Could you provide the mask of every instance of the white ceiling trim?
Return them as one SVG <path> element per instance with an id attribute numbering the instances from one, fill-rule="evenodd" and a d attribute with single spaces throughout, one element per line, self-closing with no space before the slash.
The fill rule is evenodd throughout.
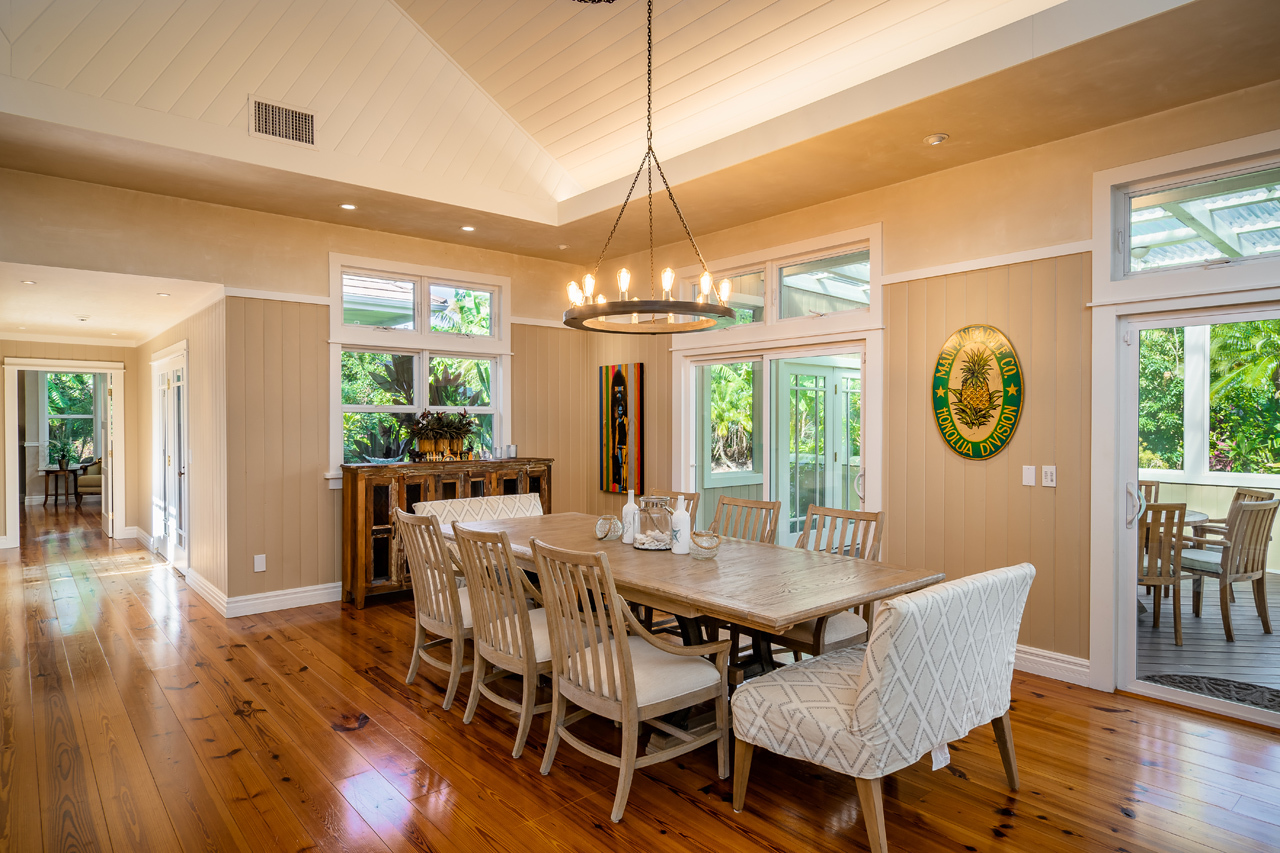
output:
<path id="1" fill-rule="evenodd" d="M 36 342 L 130 348 L 137 347 L 141 341 L 116 337 L 110 338 L 36 334 L 6 331 L 0 333 L 0 340 L 5 340 L 25 342 Z"/>

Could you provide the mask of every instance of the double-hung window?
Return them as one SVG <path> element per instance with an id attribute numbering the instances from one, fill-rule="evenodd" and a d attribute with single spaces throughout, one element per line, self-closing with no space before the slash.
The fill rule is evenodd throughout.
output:
<path id="1" fill-rule="evenodd" d="M 467 448 L 481 454 L 503 440 L 503 410 L 509 394 L 502 381 L 509 340 L 509 321 L 505 307 L 508 280 L 496 276 L 332 256 L 331 343 L 337 352 L 336 413 L 341 419 L 340 455 L 335 447 L 335 463 L 393 462 L 405 459 L 413 445 L 409 428 L 421 411 L 468 412 L 480 425 Z"/>
<path id="2" fill-rule="evenodd" d="M 96 448 L 97 420 L 95 401 L 95 375 L 91 373 L 50 373 L 40 372 L 41 420 L 41 437 L 46 447 L 44 464 L 55 466 L 64 450 L 72 464 L 95 458 Z"/>

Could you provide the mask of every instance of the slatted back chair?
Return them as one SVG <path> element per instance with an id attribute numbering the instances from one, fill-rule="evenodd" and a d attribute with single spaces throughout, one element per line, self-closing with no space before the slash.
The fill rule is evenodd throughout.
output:
<path id="1" fill-rule="evenodd" d="M 1181 583 L 1190 576 L 1182 573 L 1183 544 L 1186 504 L 1169 504 L 1149 503 L 1139 522 L 1138 583 L 1150 591 L 1172 586 L 1175 645 L 1182 646 L 1181 609 Z M 1159 629 L 1163 595 L 1157 593 L 1154 597 L 1153 627 Z"/>
<path id="2" fill-rule="evenodd" d="M 1256 609 L 1266 634 L 1272 633 L 1266 591 L 1266 571 L 1267 553 L 1280 500 L 1265 501 L 1243 500 L 1231 507 L 1224 539 L 1208 539 L 1196 537 L 1186 540 L 1182 558 L 1183 569 L 1196 576 L 1198 581 L 1193 599 L 1193 612 L 1198 616 L 1200 611 L 1202 578 L 1213 577 L 1218 578 L 1220 603 L 1227 642 L 1235 642 L 1230 612 L 1232 584 L 1251 581 Z"/>
<path id="3" fill-rule="evenodd" d="M 881 512 L 870 512 L 821 507 L 811 504 L 808 509 L 803 530 L 796 544 L 798 548 L 875 561 L 879 559 L 885 514 Z"/>
<path id="4" fill-rule="evenodd" d="M 1217 536 L 1226 536 L 1226 527 L 1230 524 L 1239 504 L 1244 503 L 1269 501 L 1276 497 L 1274 492 L 1248 488 L 1238 487 L 1233 495 L 1226 518 L 1210 518 L 1204 522 L 1195 526 L 1194 531 L 1196 537 Z"/>
<path id="5" fill-rule="evenodd" d="M 696 525 L 696 511 L 698 506 L 700 495 L 696 492 L 684 492 L 656 489 L 650 489 L 648 493 L 652 496 L 660 496 L 670 498 L 669 506 L 674 511 L 677 504 L 677 498 L 684 496 L 686 505 L 685 508 L 689 513 L 692 525 Z"/>
<path id="6" fill-rule="evenodd" d="M 718 501 L 716 511 L 710 530 L 727 537 L 749 540 L 769 544 L 776 544 L 781 501 L 761 501 L 720 495 Z"/>
<path id="7" fill-rule="evenodd" d="M 885 514 L 822 507 L 809 505 L 803 530 L 797 542 L 797 548 L 869 560 L 879 560 Z M 864 642 L 868 637 L 871 605 L 866 605 L 860 613 L 851 610 L 802 622 L 779 634 L 765 636 L 768 643 L 791 649 L 797 662 L 802 654 L 815 656 Z"/>
<path id="8" fill-rule="evenodd" d="M 536 704 L 536 691 L 539 675 L 551 673 L 551 651 L 544 609 L 529 607 L 529 599 L 541 603 L 541 595 L 529 581 L 512 554 L 509 538 L 505 531 L 488 532 L 471 529 L 461 522 L 454 522 L 453 530 L 467 582 L 473 621 L 474 666 L 472 687 L 463 721 L 468 725 L 473 718 L 481 696 L 520 716 L 512 758 L 520 758 L 534 715 L 550 711 L 550 703 Z M 522 702 L 515 702 L 494 692 L 489 683 L 513 673 L 522 677 Z M 490 665 L 496 668 L 492 674 L 487 674 Z"/>
<path id="9" fill-rule="evenodd" d="M 451 707 L 462 673 L 471 668 L 464 664 L 466 646 L 472 636 L 472 619 L 468 591 L 458 587 L 459 575 L 454 568 L 436 517 L 411 514 L 397 508 L 395 512 L 396 540 L 408 563 L 414 596 L 415 622 L 414 656 L 405 683 L 413 683 L 421 661 L 450 674 L 442 708 L 446 711 Z M 445 644 L 450 644 L 451 657 L 448 665 L 427 653 L 428 649 Z M 426 633 L 434 634 L 438 639 L 427 642 Z"/>
<path id="10" fill-rule="evenodd" d="M 714 741 L 718 747 L 720 778 L 728 776 L 727 641 L 680 647 L 657 638 L 645 630 L 618 593 L 605 554 L 562 550 L 535 539 L 531 542 L 545 603 L 553 653 L 554 686 L 551 729 L 541 770 L 544 775 L 550 772 L 560 738 L 588 756 L 619 769 L 619 780 L 611 818 L 615 823 L 622 818 L 635 769 L 673 758 Z M 590 712 L 621 723 L 622 743 L 620 755 L 609 754 L 579 739 L 568 727 Z M 659 717 L 710 700 L 715 700 L 716 724 L 712 731 L 696 735 L 668 724 Z M 674 737 L 675 745 L 637 758 L 639 726 L 642 721 Z M 575 703 L 581 710 L 566 718 L 566 702 Z M 702 657 L 714 654 L 715 664 Z"/>
<path id="11" fill-rule="evenodd" d="M 1159 503 L 1159 498 L 1160 482 L 1151 480 L 1140 480 L 1138 484 L 1144 499 L 1148 503 Z"/>

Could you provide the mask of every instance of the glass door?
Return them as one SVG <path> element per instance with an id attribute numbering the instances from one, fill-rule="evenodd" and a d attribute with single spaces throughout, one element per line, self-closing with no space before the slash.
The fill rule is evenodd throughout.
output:
<path id="1" fill-rule="evenodd" d="M 783 518 L 778 539 L 779 544 L 794 545 L 802 529 L 809 505 L 849 509 L 860 509 L 862 472 L 861 445 L 862 419 L 862 353 L 856 352 L 844 355 L 781 359 L 774 362 L 773 499 L 782 501 Z"/>
<path id="2" fill-rule="evenodd" d="M 701 495 L 695 525 L 697 529 L 709 529 L 720 496 L 759 500 L 764 498 L 764 462 L 762 450 L 764 414 L 764 361 L 758 358 L 705 364 L 698 367 L 698 417 L 696 477 L 697 489 Z"/>
<path id="3" fill-rule="evenodd" d="M 153 480 L 152 548 L 175 566 L 181 568 L 188 566 L 188 495 L 187 478 L 188 430 L 185 354 L 156 365 Z"/>

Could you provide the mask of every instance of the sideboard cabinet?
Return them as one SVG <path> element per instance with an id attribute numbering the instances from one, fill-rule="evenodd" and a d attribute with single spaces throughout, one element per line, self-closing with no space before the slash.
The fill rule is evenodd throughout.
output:
<path id="1" fill-rule="evenodd" d="M 353 602 L 357 608 L 364 608 L 366 596 L 410 588 L 410 581 L 399 556 L 393 534 L 396 508 L 411 512 L 415 502 L 530 493 L 540 494 L 544 514 L 551 512 L 551 458 L 518 458 L 498 460 L 379 464 L 352 464 L 343 466 L 343 520 L 342 553 L 344 599 Z"/>

